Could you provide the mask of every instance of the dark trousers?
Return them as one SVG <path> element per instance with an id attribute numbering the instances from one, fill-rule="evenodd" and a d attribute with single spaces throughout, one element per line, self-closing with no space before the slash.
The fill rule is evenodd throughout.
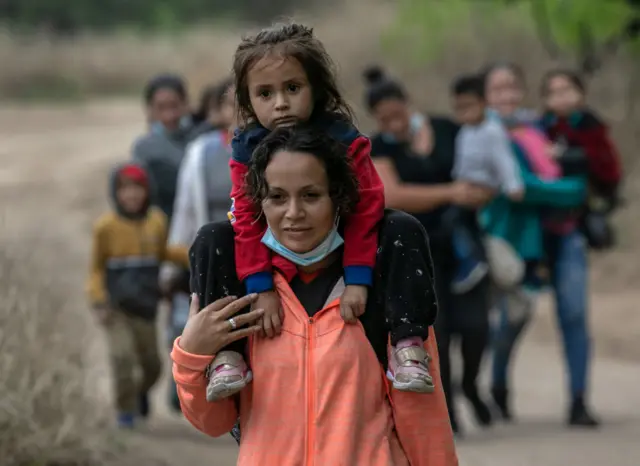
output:
<path id="1" fill-rule="evenodd" d="M 452 390 L 450 348 L 451 341 L 456 338 L 460 339 L 463 364 L 462 390 L 466 396 L 472 399 L 477 397 L 477 381 L 483 357 L 488 346 L 490 334 L 489 318 L 490 302 L 490 289 L 488 277 L 466 294 L 459 295 L 451 293 L 449 285 L 452 279 L 454 271 L 452 246 L 444 241 L 435 248 L 439 253 L 434 254 L 436 288 L 440 305 L 438 317 L 435 325 L 440 361 L 441 378 L 451 419 L 454 424 L 456 419 Z"/>
<path id="2" fill-rule="evenodd" d="M 434 324 L 438 308 L 434 289 L 433 268 L 427 235 L 422 225 L 411 215 L 398 211 L 386 210 L 379 232 L 379 242 L 373 281 L 364 315 L 360 318 L 368 338 L 381 362 L 386 366 L 387 360 L 387 343 L 390 334 L 393 345 L 403 338 L 412 337 L 427 338 L 429 326 Z M 190 252 L 191 272 L 191 290 L 199 295 L 200 305 L 204 307 L 218 299 L 229 295 L 244 296 L 245 290 L 244 285 L 238 279 L 235 271 L 234 234 L 231 224 L 226 222 L 205 225 L 199 232 Z M 236 341 L 225 349 L 244 353 L 246 341 Z"/>

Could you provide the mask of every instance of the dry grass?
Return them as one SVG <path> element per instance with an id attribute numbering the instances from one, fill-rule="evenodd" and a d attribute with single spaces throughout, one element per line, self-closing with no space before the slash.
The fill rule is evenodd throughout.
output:
<path id="1" fill-rule="evenodd" d="M 34 205 L 23 203 L 0 219 L 0 373 L 0 463 L 4 466 L 126 463 L 113 455 L 114 444 L 104 424 L 110 415 L 89 381 L 86 354 L 96 333 L 79 292 L 84 275 L 86 251 L 79 251 L 66 231 L 86 224 L 96 209 L 95 183 L 86 185 L 95 191 L 78 194 L 83 200 L 84 220 L 71 226 L 44 215 L 42 200 L 50 193 L 43 185 Z M 210 30 L 200 29 L 176 37 L 85 37 L 73 42 L 52 42 L 42 38 L 20 39 L 6 35 L 0 36 L 0 96 L 69 95 L 102 94 L 137 88 L 153 73 L 166 70 L 182 72 L 189 77 L 194 90 L 229 73 L 230 58 L 241 34 L 218 25 Z M 393 21 L 391 6 L 377 3 L 367 11 L 367 25 L 361 23 L 360 1 L 341 12 L 333 12 L 328 19 L 310 20 L 340 66 L 341 81 L 360 116 L 360 124 L 366 130 L 372 127 L 361 107 L 362 89 L 360 73 L 365 64 L 382 61 L 388 63 L 391 72 L 404 79 L 418 106 L 433 112 L 449 112 L 448 84 L 459 73 L 479 69 L 485 62 L 504 58 L 522 63 L 534 87 L 543 72 L 552 65 L 537 40 L 525 33 L 510 30 L 507 37 L 485 29 L 451 39 L 446 55 L 428 65 L 408 64 L 400 51 L 382 51 L 379 33 Z M 610 120 L 628 165 L 626 193 L 630 199 L 640 194 L 632 158 L 637 145 L 640 116 L 629 107 L 629 85 L 634 76 L 632 62 L 623 57 L 610 60 L 605 71 L 592 83 L 592 103 Z M 620 249 L 595 260 L 594 290 L 605 293 L 626 289 L 640 278 L 638 248 L 631 242 L 639 225 L 628 209 L 616 218 L 623 236 Z M 604 330 L 603 338 L 615 343 L 622 328 L 617 323 Z M 624 341 L 637 341 L 631 332 Z"/>
<path id="2" fill-rule="evenodd" d="M 53 236 L 35 233 L 11 235 L 5 221 L 0 240 L 0 351 L 0 455 L 2 465 L 31 465 L 100 464 L 110 459 L 105 448 L 104 433 L 100 431 L 105 419 L 88 393 L 85 380 L 87 337 L 90 333 L 87 318 L 81 315 L 69 298 L 69 290 L 73 285 L 68 279 L 74 275 L 65 273 L 64 244 Z M 51 254 L 52 247 L 61 255 Z"/>

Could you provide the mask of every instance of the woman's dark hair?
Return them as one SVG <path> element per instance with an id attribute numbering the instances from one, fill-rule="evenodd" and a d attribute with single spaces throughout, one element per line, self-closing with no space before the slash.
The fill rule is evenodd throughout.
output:
<path id="1" fill-rule="evenodd" d="M 213 101 L 217 109 L 221 106 L 224 100 L 226 93 L 229 91 L 233 84 L 233 79 L 229 77 L 214 85 L 210 85 L 205 88 L 201 94 L 198 107 L 193 116 L 195 122 L 198 123 L 207 120 L 210 109 Z"/>
<path id="2" fill-rule="evenodd" d="M 261 212 L 261 204 L 268 194 L 268 186 L 265 176 L 266 169 L 275 154 L 280 151 L 286 151 L 308 153 L 314 156 L 324 165 L 329 185 L 329 194 L 335 206 L 342 215 L 352 212 L 359 198 L 358 189 L 358 181 L 352 169 L 347 153 L 348 148 L 327 135 L 324 131 L 315 128 L 309 124 L 301 123 L 296 126 L 277 128 L 266 137 L 257 147 L 253 153 L 246 178 L 246 191 Z"/>
<path id="3" fill-rule="evenodd" d="M 526 86 L 526 81 L 524 72 L 520 66 L 512 62 L 503 62 L 496 62 L 491 64 L 487 66 L 482 70 L 480 74 L 482 77 L 485 89 L 489 78 L 495 71 L 504 70 L 508 71 L 512 73 L 523 88 L 527 87 Z"/>
<path id="4" fill-rule="evenodd" d="M 567 69 L 553 69 L 546 73 L 543 78 L 541 82 L 541 94 L 543 97 L 547 96 L 549 83 L 551 80 L 557 77 L 563 77 L 567 79 L 583 96 L 586 92 L 586 86 L 581 76 L 575 71 Z"/>
<path id="5" fill-rule="evenodd" d="M 365 103 L 369 111 L 373 111 L 378 104 L 384 100 L 391 99 L 400 100 L 404 102 L 408 101 L 408 96 L 402 84 L 394 80 L 388 79 L 381 67 L 374 65 L 365 69 L 363 76 L 367 85 L 367 89 L 365 93 Z"/>
<path id="6" fill-rule="evenodd" d="M 173 91 L 184 101 L 186 101 L 188 97 L 185 81 L 181 76 L 170 74 L 160 74 L 150 79 L 145 86 L 143 94 L 146 105 L 150 105 L 157 92 L 163 89 L 169 89 Z"/>
<path id="7" fill-rule="evenodd" d="M 313 93 L 314 103 L 312 117 L 319 112 L 335 113 L 349 122 L 353 122 L 353 113 L 350 107 L 340 93 L 337 83 L 335 65 L 323 45 L 313 34 L 313 29 L 300 24 L 292 23 L 274 25 L 261 31 L 255 35 L 243 38 L 234 55 L 233 66 L 239 115 L 239 119 L 244 125 L 256 117 L 251 105 L 247 79 L 251 67 L 262 58 L 271 54 L 275 54 L 288 58 L 295 58 L 302 66 L 307 76 Z"/>

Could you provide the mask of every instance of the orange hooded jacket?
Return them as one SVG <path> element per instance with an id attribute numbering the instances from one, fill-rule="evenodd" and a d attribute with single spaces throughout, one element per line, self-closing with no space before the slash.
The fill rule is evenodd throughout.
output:
<path id="1" fill-rule="evenodd" d="M 207 381 L 203 373 L 213 357 L 189 354 L 182 350 L 177 339 L 172 352 L 173 371 L 184 416 L 199 430 L 213 437 L 224 435 L 231 430 L 239 416 L 242 435 L 237 466 L 457 466 L 458 462 L 442 386 L 438 382 L 434 394 L 416 394 L 390 389 L 379 362 L 360 324 L 345 324 L 339 313 L 340 282 L 331 295 L 325 308 L 310 318 L 295 296 L 285 279 L 276 273 L 275 283 L 285 314 L 282 335 L 274 339 L 249 338 L 249 360 L 254 376 L 253 382 L 236 397 L 210 403 L 205 398 Z M 434 333 L 432 328 L 425 348 L 433 358 L 430 368 L 436 381 L 440 382 L 439 361 Z"/>

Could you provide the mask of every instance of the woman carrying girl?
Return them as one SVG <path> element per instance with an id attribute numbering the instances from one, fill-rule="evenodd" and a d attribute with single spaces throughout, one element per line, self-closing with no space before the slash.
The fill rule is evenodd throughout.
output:
<path id="1" fill-rule="evenodd" d="M 248 293 L 259 293 L 254 307 L 266 310 L 261 322 L 267 337 L 281 333 L 282 315 L 280 300 L 273 281 L 273 269 L 277 269 L 290 282 L 298 274 L 298 266 L 305 266 L 320 260 L 343 243 L 337 236 L 328 237 L 314 251 L 306 250 L 301 257 L 299 248 L 285 248 L 276 241 L 252 199 L 245 193 L 245 182 L 251 158 L 257 144 L 276 128 L 287 127 L 306 122 L 324 131 L 345 146 L 358 183 L 358 201 L 348 214 L 340 210 L 336 211 L 335 223 L 344 228 L 344 293 L 340 300 L 341 314 L 346 321 L 352 323 L 366 311 L 378 246 L 378 228 L 383 215 L 384 199 L 383 187 L 370 158 L 370 142 L 352 125 L 352 112 L 340 94 L 336 83 L 335 68 L 323 45 L 313 34 L 312 29 L 298 24 L 287 24 L 266 29 L 242 42 L 234 57 L 234 68 L 237 104 L 239 108 L 242 129 L 233 140 L 233 157 L 230 164 L 232 183 L 232 207 L 229 216 L 235 232 L 237 277 L 244 283 Z M 428 357 L 423 348 L 423 343 L 435 318 L 431 304 L 406 304 L 406 277 L 399 275 L 389 276 L 390 295 L 394 301 L 385 306 L 373 306 L 381 327 L 388 327 L 394 349 L 389 360 L 388 375 L 397 389 L 428 393 L 433 391 L 433 382 L 426 363 Z M 249 383 L 253 375 L 241 356 L 246 342 L 237 342 L 218 354 L 212 364 L 208 397 L 213 401 L 236 393 Z M 304 237 L 305 231 L 291 230 L 292 236 Z M 305 198 L 311 199 L 318 195 L 310 191 Z M 283 203 L 285 199 L 276 193 L 276 198 Z"/>

